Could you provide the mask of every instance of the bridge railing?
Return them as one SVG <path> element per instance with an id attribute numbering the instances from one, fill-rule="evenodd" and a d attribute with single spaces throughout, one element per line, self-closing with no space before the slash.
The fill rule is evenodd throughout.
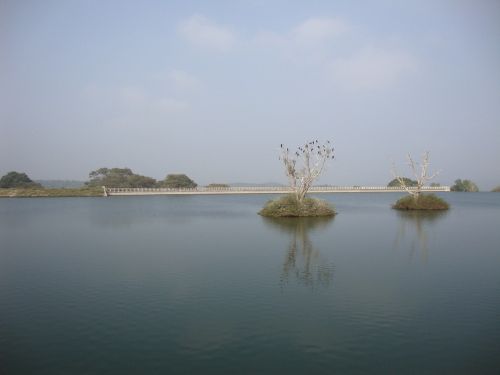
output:
<path id="1" fill-rule="evenodd" d="M 247 187 L 208 187 L 186 188 L 122 188 L 104 187 L 106 194 L 147 193 L 151 194 L 158 193 L 193 193 L 228 192 L 289 192 L 293 191 L 290 187 L 282 186 L 271 186 L 267 187 L 255 186 L 251 186 Z M 319 192 L 335 192 L 358 191 L 393 191 L 397 192 L 404 191 L 404 189 L 400 187 L 374 186 L 314 186 L 309 189 L 310 193 Z M 422 191 L 450 191 L 449 186 L 427 186 L 422 187 Z M 417 187 L 409 187 L 409 190 L 415 191 Z"/>

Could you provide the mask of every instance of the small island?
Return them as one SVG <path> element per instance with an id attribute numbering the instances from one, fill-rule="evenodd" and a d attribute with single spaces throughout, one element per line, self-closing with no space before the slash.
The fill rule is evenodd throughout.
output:
<path id="1" fill-rule="evenodd" d="M 435 210 L 445 210 L 449 209 L 449 205 L 446 201 L 434 194 L 423 194 L 422 189 L 424 185 L 438 174 L 438 172 L 429 175 L 429 152 L 425 152 L 422 157 L 422 163 L 416 163 L 412 158 L 410 154 L 407 155 L 408 163 L 415 177 L 415 180 L 403 177 L 398 174 L 394 165 L 392 172 L 395 178 L 395 179 L 399 184 L 409 195 L 399 199 L 392 207 L 393 208 L 399 210 L 422 210 L 426 211 Z M 420 164 L 420 172 L 417 171 L 417 165 Z"/>
<path id="2" fill-rule="evenodd" d="M 301 203 L 294 194 L 289 194 L 268 202 L 259 213 L 261 215 L 267 217 L 317 217 L 334 216 L 336 213 L 331 204 L 326 201 L 309 197 L 305 197 Z"/>
<path id="3" fill-rule="evenodd" d="M 281 143 L 281 152 L 280 159 L 283 163 L 285 168 L 285 172 L 289 180 L 291 193 L 275 200 L 268 201 L 259 214 L 268 217 L 295 217 L 334 216 L 336 213 L 332 205 L 326 201 L 305 196 L 315 180 L 320 176 L 324 169 L 327 161 L 334 159 L 334 150 L 329 141 L 321 145 L 318 140 L 306 142 L 303 146 L 299 146 L 295 152 L 290 153 L 289 149 Z M 298 166 L 298 160 L 301 160 L 302 166 Z"/>
<path id="4" fill-rule="evenodd" d="M 409 195 L 402 198 L 397 201 L 392 207 L 392 208 L 400 210 L 445 210 L 449 209 L 449 205 L 446 201 L 434 194 L 421 194 L 417 196 L 413 195 Z"/>

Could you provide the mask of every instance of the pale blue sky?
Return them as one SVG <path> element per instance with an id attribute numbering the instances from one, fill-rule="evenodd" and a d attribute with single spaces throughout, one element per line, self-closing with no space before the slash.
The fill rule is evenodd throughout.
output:
<path id="1" fill-rule="evenodd" d="M 450 185 L 456 178 L 471 178 L 485 191 L 500 183 L 500 1 L 279 1 L 40 1 L 0 0 L 0 175 L 12 170 L 25 171 L 35 179 L 86 179 L 89 171 L 102 167 L 131 167 L 135 172 L 161 179 L 168 173 L 186 173 L 199 183 L 285 181 L 277 151 L 281 142 L 293 147 L 309 139 L 330 139 L 336 147 L 336 158 L 322 178 L 321 183 L 368 185 L 386 184 L 392 177 L 390 171 L 393 160 L 404 173 L 406 152 L 417 157 L 428 149 L 433 167 L 442 171 L 435 181 Z"/>

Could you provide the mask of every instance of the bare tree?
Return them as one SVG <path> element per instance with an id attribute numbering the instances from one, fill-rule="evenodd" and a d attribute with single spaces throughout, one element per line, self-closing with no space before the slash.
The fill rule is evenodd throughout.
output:
<path id="1" fill-rule="evenodd" d="M 287 147 L 281 144 L 281 152 L 280 159 L 284 164 L 285 168 L 285 172 L 289 180 L 290 186 L 299 202 L 302 203 L 306 194 L 314 181 L 320 176 L 324 169 L 327 161 L 334 158 L 334 148 L 330 145 L 330 141 L 320 144 L 318 140 L 315 140 L 298 147 L 295 152 L 291 153 Z"/>
<path id="2" fill-rule="evenodd" d="M 422 187 L 429 181 L 438 175 L 439 171 L 430 174 L 429 169 L 430 162 L 429 161 L 429 153 L 427 150 L 422 156 L 422 162 L 415 162 L 409 153 L 407 155 L 407 163 L 411 170 L 417 182 L 417 185 L 413 187 L 408 187 L 403 177 L 402 177 L 397 173 L 395 165 L 393 165 L 392 174 L 398 181 L 403 189 L 405 190 L 417 200 L 422 191 Z M 417 170 L 420 165 L 420 171 Z"/>

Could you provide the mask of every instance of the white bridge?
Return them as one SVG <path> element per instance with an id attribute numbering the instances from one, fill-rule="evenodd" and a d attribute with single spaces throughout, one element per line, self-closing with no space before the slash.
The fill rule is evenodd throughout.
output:
<path id="1" fill-rule="evenodd" d="M 111 188 L 103 186 L 104 196 L 133 196 L 156 195 L 210 195 L 233 194 L 284 194 L 293 192 L 291 188 L 283 186 L 261 187 L 208 187 L 186 188 Z M 370 186 L 314 186 L 309 189 L 309 193 L 358 193 L 391 192 L 406 192 L 402 187 Z M 423 187 L 421 191 L 428 192 L 450 192 L 450 186 L 433 186 L 431 187 Z M 409 187 L 410 190 L 415 190 L 415 187 Z"/>

